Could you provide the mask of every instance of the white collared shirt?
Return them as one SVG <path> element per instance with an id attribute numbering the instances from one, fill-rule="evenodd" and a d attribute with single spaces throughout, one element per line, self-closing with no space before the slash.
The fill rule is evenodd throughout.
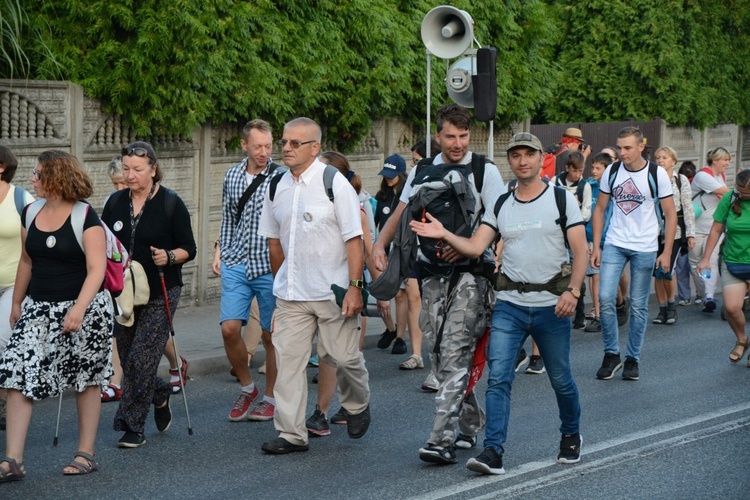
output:
<path id="1" fill-rule="evenodd" d="M 336 174 L 333 181 L 334 203 L 330 201 L 323 185 L 324 163 L 317 159 L 296 179 L 290 172 L 282 177 L 277 186 L 273 202 L 267 192 L 264 204 L 258 234 L 268 238 L 279 239 L 284 253 L 285 259 L 274 280 L 274 296 L 289 301 L 305 301 L 328 300 L 333 297 L 330 287 L 333 282 L 347 289 L 350 278 L 347 263 L 346 241 L 362 235 L 360 205 L 355 191 L 343 175 Z"/>

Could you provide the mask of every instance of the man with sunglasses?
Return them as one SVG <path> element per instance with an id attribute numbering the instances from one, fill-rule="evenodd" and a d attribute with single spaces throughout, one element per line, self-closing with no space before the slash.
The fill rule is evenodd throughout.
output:
<path id="1" fill-rule="evenodd" d="M 312 340 L 317 331 L 320 361 L 336 366 L 341 405 L 348 414 L 347 429 L 350 438 L 360 438 L 367 432 L 370 422 L 369 399 L 369 377 L 359 345 L 358 316 L 363 306 L 362 296 L 364 256 L 359 200 L 351 185 L 343 175 L 336 173 L 332 182 L 333 200 L 329 198 L 324 185 L 325 164 L 318 159 L 322 129 L 310 118 L 297 118 L 285 124 L 283 137 L 279 142 L 289 173 L 279 178 L 273 199 L 266 194 L 258 234 L 268 238 L 276 301 L 273 343 L 279 363 L 274 393 L 277 403 L 274 424 L 279 436 L 262 444 L 262 450 L 269 454 L 283 454 L 308 451 L 308 436 L 305 420 L 307 400 L 307 384 L 305 370 L 310 354 Z M 336 303 L 330 288 L 333 283 L 347 290 L 341 308 Z"/>
<path id="2" fill-rule="evenodd" d="M 228 170 L 224 180 L 222 195 L 222 221 L 220 237 L 215 244 L 215 256 L 212 269 L 215 274 L 221 276 L 222 289 L 220 319 L 221 330 L 226 354 L 233 371 L 241 386 L 241 391 L 229 415 L 229 420 L 235 422 L 244 420 L 267 421 L 273 418 L 275 407 L 273 393 L 276 376 L 276 361 L 270 333 L 275 301 L 273 293 L 273 279 L 267 239 L 257 234 L 264 197 L 272 178 L 286 170 L 271 162 L 272 144 L 272 133 L 270 125 L 263 120 L 255 119 L 244 125 L 241 145 L 246 158 Z M 266 355 L 266 389 L 262 400 L 251 413 L 250 409 L 261 393 L 253 382 L 248 365 L 247 347 L 241 336 L 242 328 L 246 326 L 253 298 L 257 298 L 262 332 L 261 337 Z"/>

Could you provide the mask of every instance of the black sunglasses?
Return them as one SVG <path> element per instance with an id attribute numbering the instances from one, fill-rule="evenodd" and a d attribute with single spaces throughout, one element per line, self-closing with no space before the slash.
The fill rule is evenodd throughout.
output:
<path id="1" fill-rule="evenodd" d="M 121 151 L 121 156 L 128 156 L 147 157 L 154 162 L 157 160 L 151 155 L 147 149 L 140 147 L 124 147 Z"/>

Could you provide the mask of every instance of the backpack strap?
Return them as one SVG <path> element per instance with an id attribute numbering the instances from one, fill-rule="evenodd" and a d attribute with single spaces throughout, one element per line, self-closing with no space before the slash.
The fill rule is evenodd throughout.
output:
<path id="1" fill-rule="evenodd" d="M 172 190 L 163 186 L 160 186 L 161 189 L 164 189 L 165 193 L 165 213 L 168 221 L 171 221 L 173 217 L 177 200 L 177 194 Z"/>
<path id="2" fill-rule="evenodd" d="M 25 223 L 25 227 L 27 231 L 35 218 L 41 210 L 46 203 L 46 201 L 44 198 L 40 198 L 29 205 L 26 212 Z"/>
<path id="3" fill-rule="evenodd" d="M 89 205 L 83 202 L 79 201 L 74 203 L 71 213 L 71 223 L 75 237 L 82 251 L 84 251 L 83 238 L 83 229 L 86 216 L 88 211 Z"/>
<path id="4" fill-rule="evenodd" d="M 575 195 L 579 203 L 583 203 L 584 192 L 585 188 L 586 185 L 589 184 L 588 179 L 585 181 L 579 181 L 579 182 L 576 188 Z"/>
<path id="5" fill-rule="evenodd" d="M 566 249 L 571 250 L 567 236 L 567 223 L 566 200 L 566 191 L 564 188 L 557 186 L 553 186 L 556 205 L 558 210 L 559 218 L 555 221 L 561 228 L 563 234 L 564 242 Z"/>
<path id="6" fill-rule="evenodd" d="M 20 217 L 26 204 L 25 202 L 26 200 L 27 191 L 22 188 L 18 186 L 14 186 L 14 202 L 17 211 Z"/>
<path id="7" fill-rule="evenodd" d="M 286 171 L 272 178 L 269 185 L 269 196 L 271 201 L 273 201 L 275 196 L 276 189 L 281 179 L 286 173 Z"/>
<path id="8" fill-rule="evenodd" d="M 261 173 L 257 174 L 253 180 L 243 193 L 238 203 L 237 211 L 235 215 L 235 224 L 239 223 L 245 206 L 254 193 L 267 177 L 271 176 L 274 171 L 278 166 L 278 165 L 272 162 L 267 168 L 267 174 Z"/>
<path id="9" fill-rule="evenodd" d="M 338 169 L 326 163 L 323 177 L 324 187 L 330 202 L 334 203 L 333 181 Z"/>
<path id="10" fill-rule="evenodd" d="M 472 160 L 471 162 L 472 172 L 474 176 L 474 183 L 478 193 L 481 194 L 484 179 L 486 164 L 488 160 L 484 155 L 472 153 Z M 481 195 L 480 198 L 481 201 Z"/>

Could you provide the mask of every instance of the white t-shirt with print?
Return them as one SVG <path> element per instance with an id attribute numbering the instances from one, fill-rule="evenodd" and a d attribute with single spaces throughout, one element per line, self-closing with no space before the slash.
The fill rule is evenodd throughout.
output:
<path id="1" fill-rule="evenodd" d="M 606 243 L 638 252 L 653 252 L 658 251 L 658 239 L 660 227 L 654 199 L 649 183 L 649 161 L 638 171 L 629 171 L 623 164 L 618 168 L 615 178 L 610 186 L 610 172 L 612 167 L 620 163 L 617 162 L 607 167 L 600 181 L 600 191 L 611 196 L 611 201 L 614 205 L 606 238 Z M 657 167 L 657 190 L 659 199 L 664 199 L 673 196 L 673 192 L 671 182 L 665 170 Z"/>
<path id="2" fill-rule="evenodd" d="M 699 171 L 694 177 L 691 184 L 691 188 L 695 203 L 699 205 L 703 211 L 699 217 L 695 220 L 695 230 L 696 234 L 709 234 L 713 221 L 713 215 L 722 197 L 713 192 L 723 187 L 727 187 L 723 177 L 721 174 L 715 176 L 703 171 Z"/>

